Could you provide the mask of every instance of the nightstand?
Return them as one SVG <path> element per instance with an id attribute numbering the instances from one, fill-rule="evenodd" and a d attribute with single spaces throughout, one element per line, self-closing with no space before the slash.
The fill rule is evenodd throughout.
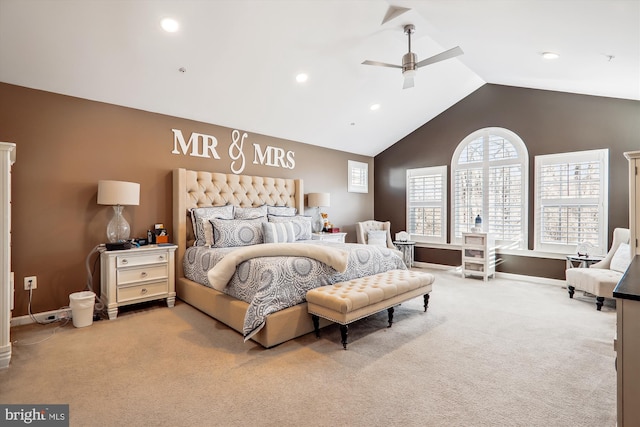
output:
<path id="1" fill-rule="evenodd" d="M 175 303 L 175 255 L 176 245 L 148 245 L 137 248 L 125 250 L 101 251 L 101 300 L 107 309 L 110 320 L 116 319 L 118 312 L 118 307 L 131 304 L 160 299 L 166 299 L 168 307 L 173 307 Z"/>
<path id="2" fill-rule="evenodd" d="M 316 240 L 333 241 L 343 243 L 345 243 L 345 239 L 347 234 L 346 232 L 330 233 L 322 232 L 318 232 L 320 233 L 312 233 L 312 240 Z"/>

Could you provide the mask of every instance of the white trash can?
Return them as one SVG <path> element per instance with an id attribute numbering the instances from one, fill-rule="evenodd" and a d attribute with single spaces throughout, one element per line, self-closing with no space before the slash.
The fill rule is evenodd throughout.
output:
<path id="1" fill-rule="evenodd" d="M 88 291 L 83 291 L 70 294 L 70 307 L 72 311 L 72 317 L 73 325 L 78 328 L 92 325 L 95 299 L 96 296 L 94 292 Z"/>

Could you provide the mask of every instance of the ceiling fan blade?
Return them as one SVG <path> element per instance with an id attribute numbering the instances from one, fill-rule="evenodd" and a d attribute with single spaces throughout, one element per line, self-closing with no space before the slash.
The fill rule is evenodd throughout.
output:
<path id="1" fill-rule="evenodd" d="M 404 79 L 403 89 L 412 88 L 414 87 L 414 77 L 412 76 L 405 76 Z"/>
<path id="2" fill-rule="evenodd" d="M 380 62 L 374 61 L 366 60 L 361 63 L 364 65 L 382 66 L 387 67 L 394 68 L 398 68 L 402 69 L 402 67 L 401 65 L 397 65 Z"/>
<path id="3" fill-rule="evenodd" d="M 416 63 L 416 67 L 422 67 L 428 65 L 448 59 L 461 55 L 464 53 L 460 47 L 456 45 L 456 47 L 450 49 L 439 54 L 437 54 L 431 57 Z"/>

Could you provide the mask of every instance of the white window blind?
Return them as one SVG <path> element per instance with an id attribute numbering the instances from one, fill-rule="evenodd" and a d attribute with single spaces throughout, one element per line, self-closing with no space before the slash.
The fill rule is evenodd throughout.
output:
<path id="1" fill-rule="evenodd" d="M 577 245 L 581 243 L 590 243 L 594 248 L 594 254 L 604 255 L 607 251 L 608 205 L 608 149 L 538 156 L 536 158 L 536 249 L 553 252 L 575 253 Z"/>
<path id="2" fill-rule="evenodd" d="M 442 166 L 406 170 L 407 172 L 407 231 L 410 235 L 412 240 L 426 242 L 446 242 L 446 199 L 446 180 L 447 166 Z"/>
<path id="3" fill-rule="evenodd" d="M 348 160 L 348 191 L 353 192 L 368 193 L 368 164 L 366 163 Z"/>
<path id="4" fill-rule="evenodd" d="M 484 231 L 491 232 L 499 244 L 517 248 L 527 249 L 527 209 L 526 205 L 528 156 L 524 142 L 513 132 L 500 128 L 487 128 L 476 131 L 463 140 L 459 145 L 452 160 L 452 215 L 453 223 L 452 242 L 460 243 L 462 232 L 468 232 L 475 224 L 475 219 L 478 214 L 482 219 Z"/>

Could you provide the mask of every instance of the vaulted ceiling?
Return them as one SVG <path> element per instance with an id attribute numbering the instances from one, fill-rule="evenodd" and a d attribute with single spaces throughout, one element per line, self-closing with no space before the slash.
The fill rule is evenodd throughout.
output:
<path id="1" fill-rule="evenodd" d="M 8 83 L 190 119 L 370 156 L 376 155 L 486 83 L 640 100 L 640 0 L 214 0 L 210 1 L 118 0 L 0 0 L 0 81 Z M 401 69 L 362 65 L 364 59 L 399 64 L 408 48 L 403 26 L 415 24 L 411 50 L 418 55 L 418 61 L 459 45 L 465 54 L 417 69 L 414 88 L 404 89 Z M 159 21 L 170 16 L 180 24 L 177 33 L 164 32 Z M 560 55 L 556 60 L 544 60 L 540 54 L 550 51 Z M 295 81 L 299 72 L 308 74 L 307 82 Z M 400 15 L 382 22 L 395 9 Z"/>

